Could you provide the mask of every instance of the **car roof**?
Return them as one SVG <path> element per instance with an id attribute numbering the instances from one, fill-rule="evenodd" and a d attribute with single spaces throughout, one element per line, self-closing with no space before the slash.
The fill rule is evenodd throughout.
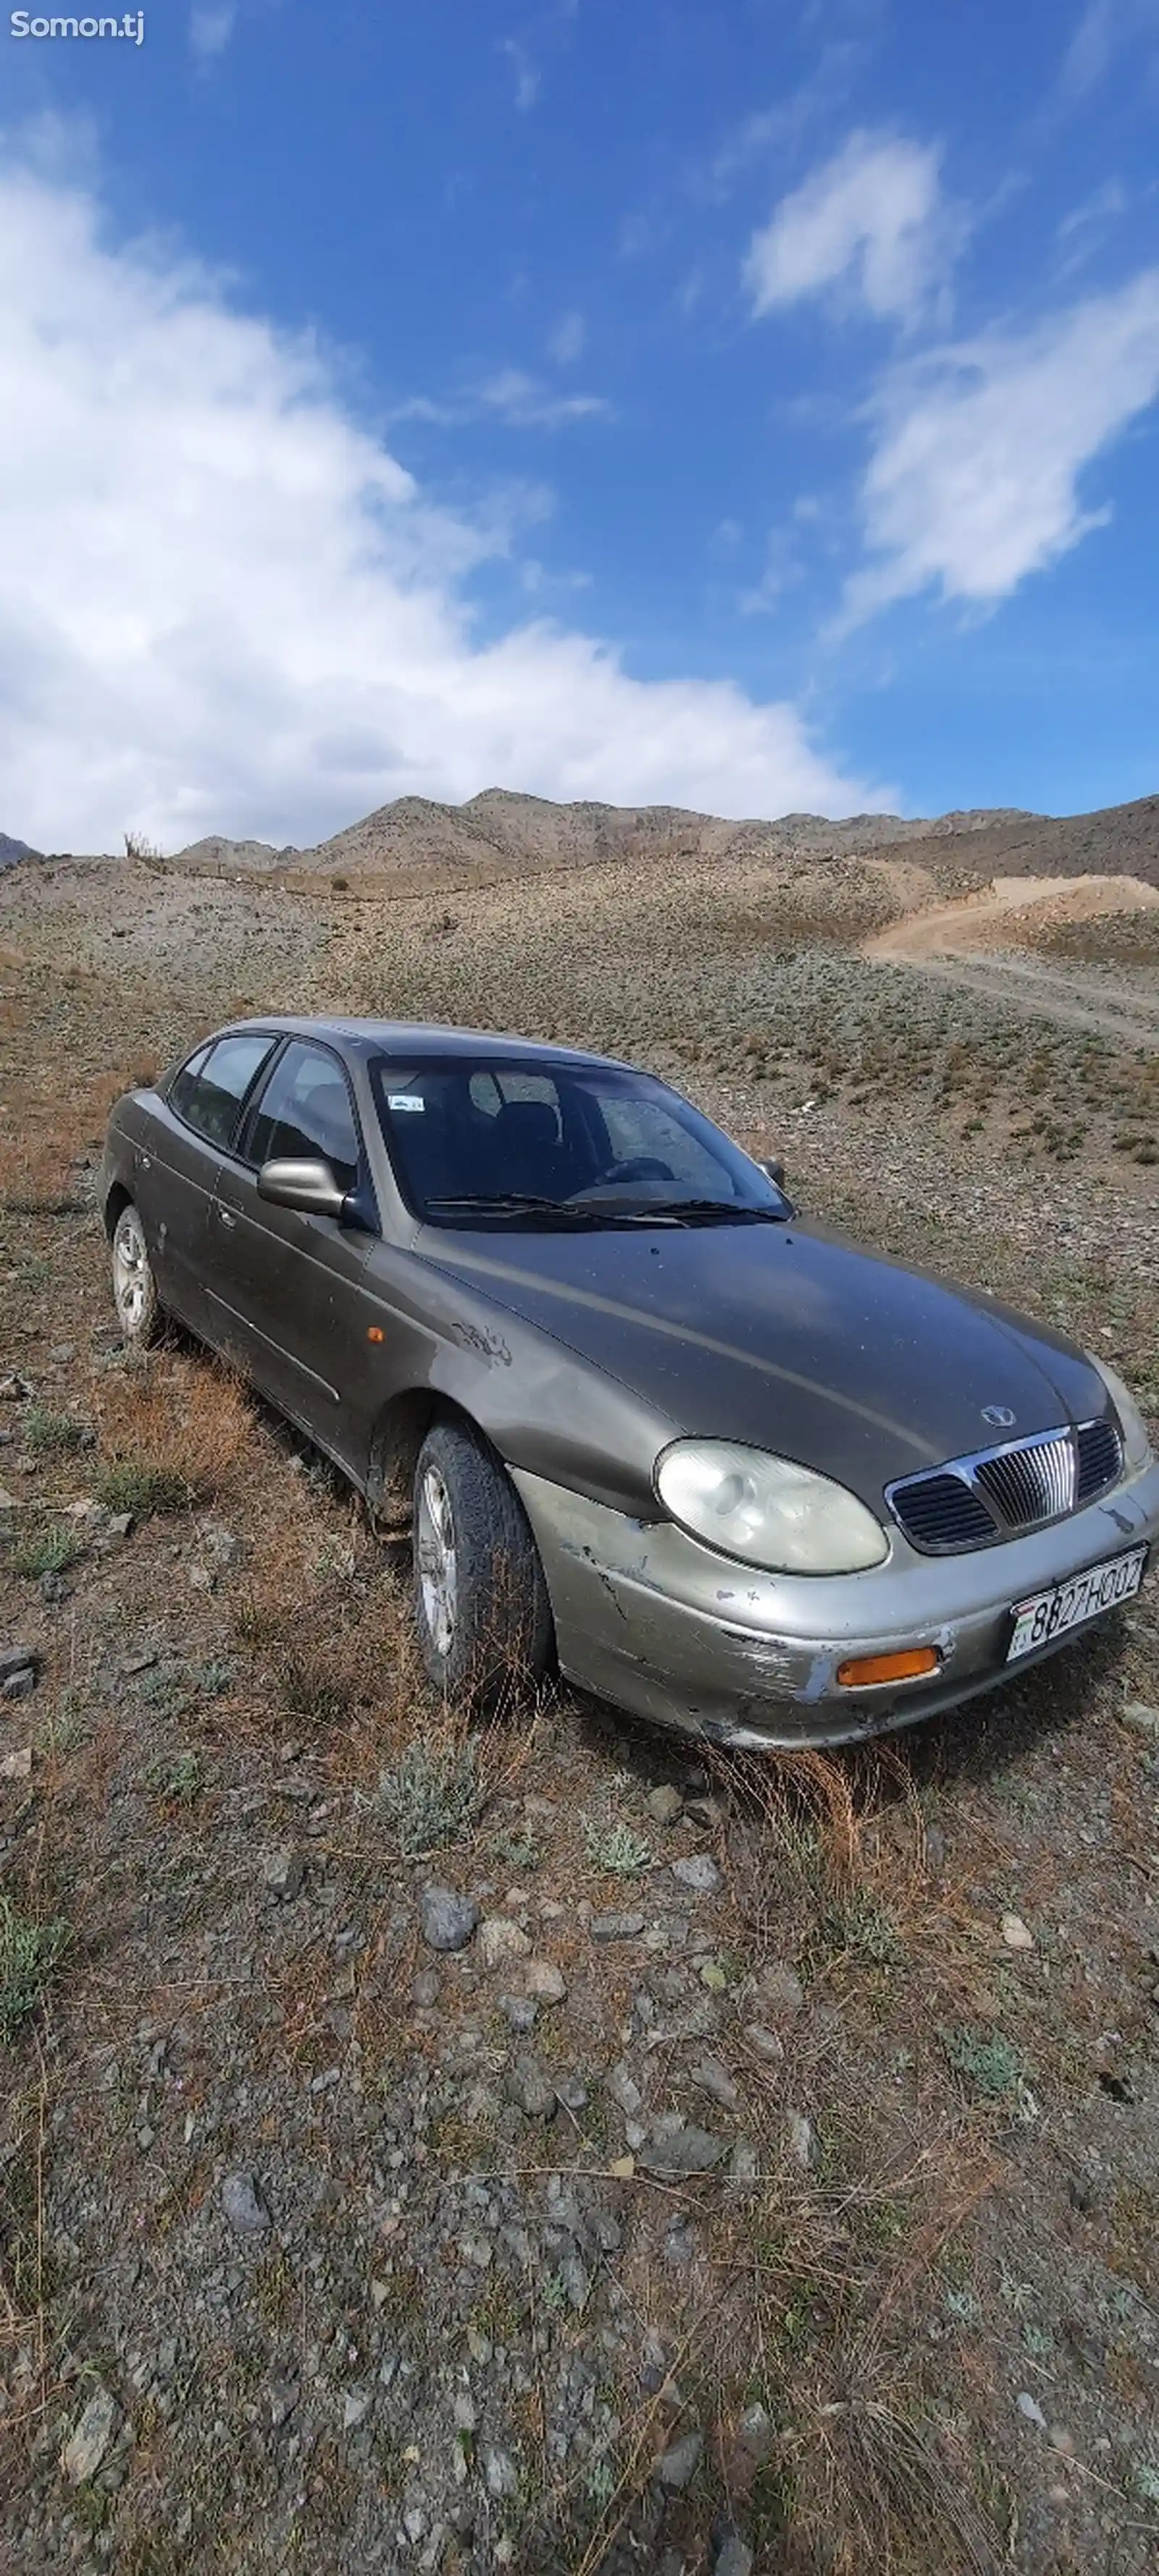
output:
<path id="1" fill-rule="evenodd" d="M 221 1034 L 252 1030 L 319 1038 L 365 1056 L 380 1053 L 419 1057 L 474 1056 L 482 1051 L 538 1060 L 550 1059 L 575 1065 L 619 1064 L 623 1061 L 588 1050 L 568 1048 L 545 1041 L 487 1030 L 437 1024 L 329 1016 L 266 1016 L 229 1022 Z"/>

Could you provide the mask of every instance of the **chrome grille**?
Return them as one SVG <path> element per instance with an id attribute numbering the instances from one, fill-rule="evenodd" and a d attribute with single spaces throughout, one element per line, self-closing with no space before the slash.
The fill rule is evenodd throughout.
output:
<path id="1" fill-rule="evenodd" d="M 1084 1503 L 1094 1498 L 1119 1478 L 1122 1464 L 1121 1442 L 1117 1427 L 1109 1418 L 1081 1425 L 1078 1434 L 1078 1455 L 1079 1459 L 1077 1501 Z"/>
<path id="2" fill-rule="evenodd" d="M 941 1554 L 965 1552 L 1044 1525 L 1093 1500 L 1117 1481 L 1123 1461 L 1117 1426 L 1106 1418 L 1071 1428 L 1061 1428 L 964 1457 L 888 1486 L 885 1499 L 906 1536 L 921 1552 Z"/>
<path id="3" fill-rule="evenodd" d="M 1061 1516 L 1073 1508 L 1077 1483 L 1077 1452 L 1070 1434 L 1061 1434 L 978 1461 L 973 1475 L 1000 1522 L 1009 1528 L 1023 1528 Z"/>

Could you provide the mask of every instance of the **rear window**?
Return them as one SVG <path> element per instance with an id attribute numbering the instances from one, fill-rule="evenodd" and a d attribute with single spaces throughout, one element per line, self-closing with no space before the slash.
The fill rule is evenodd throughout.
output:
<path id="1" fill-rule="evenodd" d="M 272 1053 L 277 1040 L 269 1034 L 247 1033 L 221 1039 L 196 1051 L 175 1077 L 168 1094 L 170 1105 L 185 1122 L 212 1145 L 228 1148 L 237 1124 L 240 1107 L 261 1068 Z"/>

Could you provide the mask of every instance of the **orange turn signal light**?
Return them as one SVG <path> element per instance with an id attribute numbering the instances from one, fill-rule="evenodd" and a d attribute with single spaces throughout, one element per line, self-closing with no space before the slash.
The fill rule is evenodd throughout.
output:
<path id="1" fill-rule="evenodd" d="M 894 1653 L 851 1659 L 839 1666 L 836 1679 L 841 1686 L 854 1687 L 907 1680 L 937 1670 L 939 1657 L 935 1647 L 927 1646 Z"/>

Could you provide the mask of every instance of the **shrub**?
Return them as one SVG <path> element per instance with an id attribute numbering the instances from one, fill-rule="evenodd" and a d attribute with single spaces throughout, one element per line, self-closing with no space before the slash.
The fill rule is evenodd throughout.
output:
<path id="1" fill-rule="evenodd" d="M 634 1875 L 651 1866 L 653 1856 L 650 1846 L 622 1822 L 608 1828 L 600 1828 L 585 1816 L 581 1820 L 588 1856 L 593 1865 L 606 1872 L 618 1875 Z"/>
<path id="2" fill-rule="evenodd" d="M 112 1513 L 130 1513 L 136 1518 L 175 1513 L 187 1508 L 194 1499 L 193 1489 L 183 1475 L 170 1470 L 121 1461 L 106 1470 L 97 1484 L 97 1499 Z"/>
<path id="3" fill-rule="evenodd" d="M 455 1841 L 474 1824 L 486 1800 L 474 1744 L 457 1746 L 417 1743 L 408 1748 L 397 1765 L 383 1773 L 380 1783 L 381 1804 L 406 1856 L 416 1857 Z"/>
<path id="4" fill-rule="evenodd" d="M 87 1444 L 92 1436 L 85 1424 L 73 1416 L 33 1404 L 24 1416 L 23 1435 L 26 1447 L 34 1453 L 71 1452 Z"/>
<path id="5" fill-rule="evenodd" d="M 6 1896 L 0 1896 L 0 2039 L 11 2041 L 22 2024 L 32 2016 L 72 1937 L 70 1927 L 61 1919 L 41 1923 L 17 1911 Z"/>
<path id="6" fill-rule="evenodd" d="M 52 1523 L 38 1531 L 31 1532 L 14 1547 L 12 1562 L 14 1571 L 25 1578 L 35 1580 L 45 1575 L 61 1573 L 84 1553 L 83 1543 L 74 1530 L 63 1523 Z"/>

